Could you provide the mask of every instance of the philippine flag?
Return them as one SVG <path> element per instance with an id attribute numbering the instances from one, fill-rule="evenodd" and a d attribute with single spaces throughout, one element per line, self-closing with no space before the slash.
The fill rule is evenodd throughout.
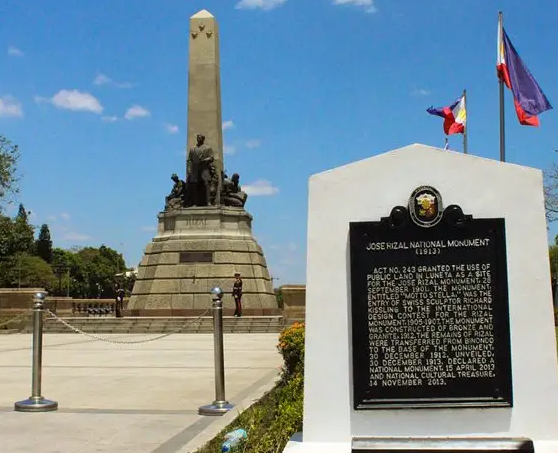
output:
<path id="1" fill-rule="evenodd" d="M 515 108 L 520 124 L 532 126 L 539 126 L 539 121 L 537 115 L 553 108 L 540 87 L 523 62 L 507 35 L 502 25 L 501 19 L 499 20 L 497 46 L 497 75 L 513 93 Z"/>
<path id="2" fill-rule="evenodd" d="M 443 126 L 445 134 L 448 135 L 465 132 L 466 124 L 466 105 L 465 96 L 461 95 L 454 103 L 448 107 L 436 108 L 431 107 L 427 109 L 427 113 L 445 118 Z"/>

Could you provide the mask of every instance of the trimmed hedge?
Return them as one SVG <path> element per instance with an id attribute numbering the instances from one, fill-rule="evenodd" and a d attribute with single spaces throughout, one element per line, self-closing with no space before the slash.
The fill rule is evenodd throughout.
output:
<path id="1" fill-rule="evenodd" d="M 247 433 L 247 439 L 234 450 L 240 453 L 280 453 L 293 434 L 302 431 L 303 401 L 303 392 L 304 338 L 305 328 L 304 324 L 297 323 L 281 332 L 279 339 L 279 343 L 277 347 L 284 359 L 284 364 L 280 380 L 276 386 L 240 415 L 213 439 L 197 451 L 197 453 L 219 453 L 226 433 L 239 428 L 245 429 Z"/>

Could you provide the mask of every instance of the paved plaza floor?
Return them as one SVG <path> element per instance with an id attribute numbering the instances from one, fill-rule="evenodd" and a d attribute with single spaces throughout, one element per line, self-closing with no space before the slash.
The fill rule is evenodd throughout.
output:
<path id="1" fill-rule="evenodd" d="M 59 411 L 47 413 L 20 413 L 13 410 L 14 401 L 26 399 L 31 394 L 31 334 L 0 335 L 0 451 L 14 453 L 89 453 L 96 452 L 125 453 L 186 453 L 194 450 L 210 439 L 232 420 L 236 414 L 273 386 L 282 362 L 276 348 L 278 334 L 225 334 L 226 397 L 237 405 L 234 411 L 222 417 L 202 417 L 197 414 L 198 407 L 213 402 L 215 396 L 212 334 L 176 334 L 144 344 L 114 344 L 93 340 L 78 334 L 47 334 L 44 338 L 42 393 L 44 397 L 58 401 Z M 102 338 L 129 341 L 157 337 L 146 335 L 103 335 Z"/>

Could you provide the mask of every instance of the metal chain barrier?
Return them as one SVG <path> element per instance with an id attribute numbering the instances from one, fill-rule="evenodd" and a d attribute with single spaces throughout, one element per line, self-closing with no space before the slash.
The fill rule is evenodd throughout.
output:
<path id="1" fill-rule="evenodd" d="M 101 337 L 84 331 L 72 325 L 59 317 L 51 311 L 47 309 L 47 313 L 53 318 L 68 328 L 76 333 L 78 333 L 95 340 L 116 344 L 138 344 L 145 343 L 161 339 L 174 334 L 181 332 L 182 330 L 198 321 L 214 308 L 210 307 L 197 317 L 195 319 L 187 321 L 184 325 L 170 332 L 156 336 L 156 337 L 139 340 L 115 340 Z"/>
<path id="2" fill-rule="evenodd" d="M 32 389 L 31 396 L 24 400 L 14 403 L 14 410 L 21 412 L 39 412 L 54 411 L 58 409 L 58 402 L 44 398 L 42 394 L 42 361 L 44 312 L 51 317 L 73 331 L 95 340 L 116 344 L 138 344 L 158 340 L 178 332 L 198 321 L 210 311 L 213 311 L 214 360 L 215 364 L 215 399 L 212 404 L 201 406 L 198 410 L 199 415 L 220 416 L 231 410 L 234 406 L 225 399 L 224 347 L 223 340 L 223 325 L 222 302 L 223 292 L 218 286 L 212 289 L 213 305 L 197 317 L 184 323 L 181 327 L 170 332 L 151 338 L 139 340 L 112 340 L 85 332 L 62 319 L 44 306 L 45 293 L 40 292 L 35 294 L 33 309 L 33 343 L 32 366 Z M 27 311 L 18 317 L 22 318 L 28 315 Z M 8 320 L 13 323 L 14 318 Z"/>
<path id="3" fill-rule="evenodd" d="M 1 328 L 9 324 L 14 322 L 19 321 L 32 314 L 32 310 L 30 309 L 21 314 L 8 319 L 4 322 L 0 323 L 0 328 Z"/>

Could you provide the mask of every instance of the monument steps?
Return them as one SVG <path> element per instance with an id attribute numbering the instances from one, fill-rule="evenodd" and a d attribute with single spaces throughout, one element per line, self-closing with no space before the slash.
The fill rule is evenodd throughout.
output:
<path id="1" fill-rule="evenodd" d="M 61 318 L 76 328 L 88 333 L 103 334 L 139 334 L 168 333 L 174 331 L 178 333 L 213 333 L 213 320 L 210 316 L 201 318 L 189 317 L 126 317 L 122 318 L 104 317 L 73 317 Z M 284 319 L 280 316 L 247 316 L 239 318 L 226 315 L 223 319 L 224 333 L 280 333 L 286 325 Z M 44 333 L 72 333 L 74 332 L 55 319 L 46 319 L 44 323 Z M 27 325 L 24 332 L 31 333 L 31 325 Z"/>

